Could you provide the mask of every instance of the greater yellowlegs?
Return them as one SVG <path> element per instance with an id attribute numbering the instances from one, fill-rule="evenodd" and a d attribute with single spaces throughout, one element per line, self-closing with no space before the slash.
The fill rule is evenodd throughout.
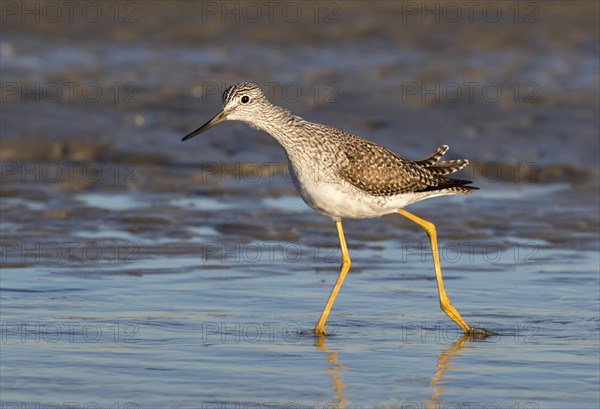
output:
<path id="1" fill-rule="evenodd" d="M 325 335 L 325 324 L 332 306 L 351 264 L 342 227 L 342 218 L 372 218 L 396 212 L 415 222 L 425 230 L 429 238 L 437 283 L 440 307 L 466 334 L 486 335 L 486 330 L 469 326 L 450 302 L 444 289 L 439 259 L 435 225 L 402 209 L 407 205 L 428 198 L 445 195 L 466 194 L 477 188 L 469 186 L 470 181 L 450 178 L 446 176 L 463 168 L 468 164 L 468 160 L 440 160 L 449 148 L 445 145 L 440 147 L 428 158 L 416 161 L 406 160 L 388 149 L 366 140 L 331 127 L 309 122 L 269 102 L 257 85 L 252 83 L 241 83 L 230 87 L 223 93 L 223 109 L 205 124 L 182 139 L 187 140 L 226 120 L 240 120 L 271 135 L 285 150 L 293 183 L 303 200 L 316 211 L 328 216 L 335 222 L 341 250 L 341 265 L 339 275 L 314 330 L 315 335 Z"/>

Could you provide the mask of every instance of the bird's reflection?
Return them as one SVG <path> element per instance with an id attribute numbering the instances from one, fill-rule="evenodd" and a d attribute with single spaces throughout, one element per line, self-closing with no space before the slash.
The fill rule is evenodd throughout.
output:
<path id="1" fill-rule="evenodd" d="M 437 360 L 437 369 L 432 378 L 430 379 L 429 384 L 433 389 L 432 394 L 425 404 L 425 409 L 438 408 L 441 406 L 441 401 L 439 397 L 444 390 L 444 388 L 441 384 L 442 380 L 448 376 L 444 373 L 452 368 L 452 359 L 460 354 L 460 352 L 468 347 L 467 341 L 473 340 L 470 335 L 464 334 L 447 349 L 441 352 Z"/>
<path id="2" fill-rule="evenodd" d="M 315 339 L 315 345 L 318 351 L 325 353 L 328 361 L 328 368 L 323 372 L 331 376 L 332 388 L 336 398 L 335 403 L 336 404 L 329 406 L 336 409 L 341 409 L 345 407 L 346 403 L 346 399 L 343 392 L 344 386 L 341 377 L 341 370 L 345 367 L 340 363 L 338 361 L 338 352 L 333 352 L 329 349 L 325 347 L 325 336 L 317 336 Z"/>
<path id="3" fill-rule="evenodd" d="M 452 364 L 453 358 L 460 355 L 460 352 L 471 347 L 469 342 L 475 342 L 482 341 L 490 336 L 476 336 L 464 334 L 449 347 L 440 353 L 437 360 L 437 369 L 428 384 L 433 390 L 431 395 L 425 403 L 425 409 L 438 408 L 443 407 L 443 402 L 439 397 L 445 389 L 442 384 L 442 380 L 448 377 L 447 372 L 452 369 Z M 334 405 L 329 406 L 336 409 L 341 409 L 345 407 L 347 400 L 344 394 L 344 384 L 342 380 L 341 375 L 344 365 L 338 361 L 338 354 L 325 347 L 325 336 L 319 336 L 315 338 L 315 345 L 318 351 L 325 353 L 328 361 L 328 367 L 324 372 L 331 377 L 332 388 L 336 399 Z"/>

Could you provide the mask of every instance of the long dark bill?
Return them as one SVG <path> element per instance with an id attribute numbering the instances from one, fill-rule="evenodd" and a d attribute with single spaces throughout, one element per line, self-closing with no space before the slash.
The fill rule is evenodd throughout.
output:
<path id="1" fill-rule="evenodd" d="M 206 123 L 196 130 L 194 131 L 182 138 L 182 142 L 192 138 L 197 135 L 207 130 L 217 124 L 225 120 L 226 119 L 226 115 L 224 111 L 221 111 L 221 112 L 211 119 Z"/>

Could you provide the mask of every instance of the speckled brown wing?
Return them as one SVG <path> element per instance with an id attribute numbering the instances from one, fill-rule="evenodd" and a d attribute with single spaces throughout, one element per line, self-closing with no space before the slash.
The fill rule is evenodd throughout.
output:
<path id="1" fill-rule="evenodd" d="M 444 154 L 448 147 L 438 148 L 434 155 L 426 160 L 422 161 L 423 165 L 418 162 L 410 161 L 379 145 L 367 141 L 357 137 L 347 144 L 343 151 L 345 156 L 339 171 L 339 175 L 354 186 L 374 196 L 390 196 L 405 193 L 457 188 L 465 193 L 474 188 L 463 186 L 471 181 L 453 179 L 443 176 L 465 166 L 469 162 L 465 160 L 457 161 L 439 162 L 439 158 Z"/>
<path id="2" fill-rule="evenodd" d="M 356 140 L 355 143 L 348 143 L 344 150 L 345 159 L 339 171 L 339 175 L 354 186 L 374 196 L 390 196 L 398 194 L 424 190 L 433 182 L 432 178 L 413 164 L 385 148 L 367 141 Z"/>

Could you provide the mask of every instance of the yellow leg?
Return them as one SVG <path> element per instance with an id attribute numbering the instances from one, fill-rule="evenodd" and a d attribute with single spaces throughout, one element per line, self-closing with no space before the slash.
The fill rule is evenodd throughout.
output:
<path id="1" fill-rule="evenodd" d="M 319 320 L 314 329 L 315 335 L 321 336 L 325 335 L 325 324 L 331 308 L 348 271 L 349 271 L 351 263 L 349 256 L 343 231 L 341 221 L 336 221 L 336 227 L 340 244 L 342 259 L 339 275 L 321 315 Z"/>
<path id="2" fill-rule="evenodd" d="M 434 224 L 418 217 L 402 209 L 398 209 L 398 213 L 406 217 L 420 226 L 425 230 L 429 238 L 436 277 L 438 289 L 439 300 L 441 309 L 466 333 L 471 333 L 473 330 L 462 318 L 456 309 L 452 305 L 444 290 L 440 264 L 439 260 L 437 239 L 436 230 Z"/>

